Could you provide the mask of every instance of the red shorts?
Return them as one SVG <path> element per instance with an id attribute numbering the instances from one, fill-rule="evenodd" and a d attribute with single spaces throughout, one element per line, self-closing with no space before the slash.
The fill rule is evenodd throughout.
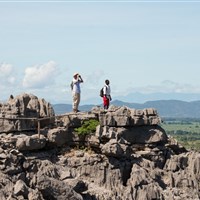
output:
<path id="1" fill-rule="evenodd" d="M 105 95 L 103 98 L 103 103 L 105 108 L 106 106 L 108 109 L 109 105 L 109 97 L 108 99 Z"/>

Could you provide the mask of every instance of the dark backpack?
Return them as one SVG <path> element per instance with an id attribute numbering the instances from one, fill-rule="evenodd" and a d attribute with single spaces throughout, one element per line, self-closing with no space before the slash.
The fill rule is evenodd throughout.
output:
<path id="1" fill-rule="evenodd" d="M 100 93 L 100 97 L 103 97 L 104 96 L 103 92 L 103 88 L 101 88 Z"/>
<path id="2" fill-rule="evenodd" d="M 104 87 L 106 87 L 106 91 L 107 91 L 107 87 L 105 85 L 100 91 L 100 97 L 103 97 L 104 95 L 104 90 L 103 92 Z"/>

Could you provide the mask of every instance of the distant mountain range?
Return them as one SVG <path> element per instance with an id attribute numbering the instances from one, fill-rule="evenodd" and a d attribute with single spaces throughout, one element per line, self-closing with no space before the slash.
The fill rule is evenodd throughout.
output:
<path id="1" fill-rule="evenodd" d="M 130 102 L 141 103 L 139 104 L 144 103 L 148 101 L 167 100 L 177 100 L 189 102 L 193 101 L 197 101 L 200 100 L 200 93 L 189 93 L 167 92 L 161 92 L 147 93 L 133 92 L 127 93 L 129 94 L 118 96 L 113 96 L 113 99 L 116 99 L 125 102 Z M 101 99 L 99 96 L 95 96 L 95 97 L 85 100 L 82 99 L 81 102 L 83 105 L 87 105 L 89 101 L 89 104 L 97 104 L 101 103 L 102 100 Z M 97 95 L 99 95 L 98 93 Z"/>
<path id="2" fill-rule="evenodd" d="M 149 101 L 166 100 L 177 100 L 189 102 L 193 101 L 197 101 L 200 100 L 200 93 L 185 93 L 165 92 L 167 93 L 162 92 L 148 93 L 146 94 L 138 92 L 132 92 L 124 96 L 119 96 L 115 98 L 121 101 L 129 102 L 142 103 Z"/>
<path id="3" fill-rule="evenodd" d="M 111 102 L 112 105 L 121 106 L 126 106 L 130 108 L 140 109 L 149 108 L 155 108 L 158 112 L 160 117 L 177 118 L 200 118 L 200 101 L 193 101 L 189 102 L 177 100 L 166 100 L 148 101 L 142 104 L 136 103 L 130 103 L 117 100 L 115 100 Z M 56 114 L 63 114 L 67 112 L 71 112 L 72 110 L 72 105 L 70 104 L 54 104 L 53 107 L 55 111 Z M 98 106 L 103 106 L 101 105 L 95 105 L 91 104 L 89 105 L 82 105 L 78 108 L 82 111 L 88 111 L 92 109 L 93 107 Z"/>

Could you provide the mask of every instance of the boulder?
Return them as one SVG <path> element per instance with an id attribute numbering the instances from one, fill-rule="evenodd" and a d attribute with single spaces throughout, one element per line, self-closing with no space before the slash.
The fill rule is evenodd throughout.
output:
<path id="1" fill-rule="evenodd" d="M 39 138 L 38 134 L 36 135 L 21 137 L 17 140 L 16 145 L 17 149 L 21 151 L 36 150 L 37 150 L 41 149 L 45 147 L 47 141 L 46 137 L 42 135 Z"/>
<path id="2" fill-rule="evenodd" d="M 68 141 L 67 142 L 68 136 L 68 129 L 64 127 L 60 127 L 58 128 L 50 129 L 48 132 L 47 136 L 48 140 L 48 142 L 52 145 L 57 146 L 61 146 L 67 143 Z"/>

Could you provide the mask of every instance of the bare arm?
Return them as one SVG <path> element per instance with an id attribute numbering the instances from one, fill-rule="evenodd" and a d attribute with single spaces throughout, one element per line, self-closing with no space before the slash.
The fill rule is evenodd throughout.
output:
<path id="1" fill-rule="evenodd" d="M 78 77 L 78 81 L 81 82 L 83 82 L 83 80 L 80 74 Z"/>

